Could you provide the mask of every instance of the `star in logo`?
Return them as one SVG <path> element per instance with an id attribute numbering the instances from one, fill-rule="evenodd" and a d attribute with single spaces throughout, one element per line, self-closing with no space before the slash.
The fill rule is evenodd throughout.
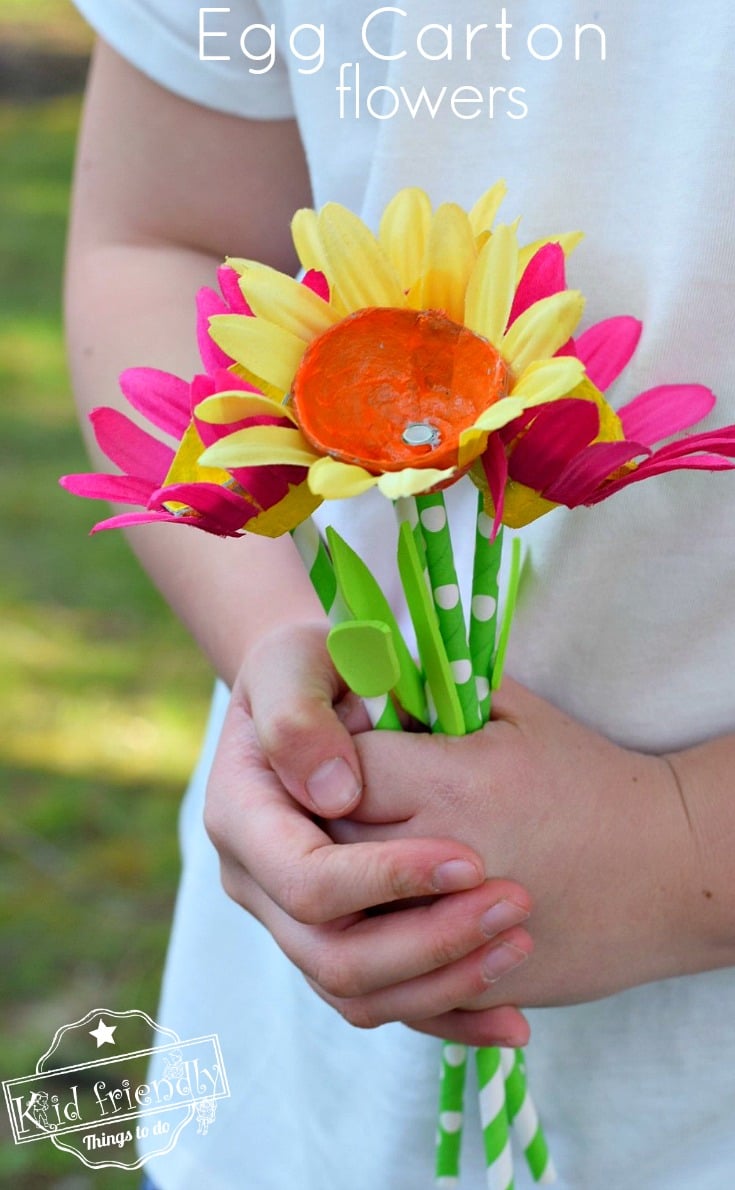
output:
<path id="1" fill-rule="evenodd" d="M 97 1049 L 103 1045 L 108 1044 L 114 1045 L 115 1041 L 113 1035 L 117 1026 L 109 1026 L 105 1024 L 104 1020 L 100 1017 L 97 1029 L 89 1031 L 91 1036 L 95 1037 L 97 1042 Z"/>

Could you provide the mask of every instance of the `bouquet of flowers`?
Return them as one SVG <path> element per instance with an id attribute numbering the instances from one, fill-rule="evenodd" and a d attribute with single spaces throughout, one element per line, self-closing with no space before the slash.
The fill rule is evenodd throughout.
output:
<path id="1" fill-rule="evenodd" d="M 698 384 L 668 384 L 649 389 L 615 412 L 605 395 L 634 353 L 643 328 L 632 316 L 611 317 L 577 335 L 585 304 L 581 293 L 566 286 L 566 260 L 581 237 L 564 234 L 521 246 L 516 224 L 493 226 L 506 188 L 497 182 L 467 211 L 450 202 L 433 209 L 427 194 L 412 187 L 397 193 L 383 213 L 377 236 L 354 214 L 338 204 L 296 212 L 291 230 L 304 273 L 300 282 L 253 260 L 229 259 L 219 273 L 220 293 L 206 288 L 198 296 L 198 339 L 204 371 L 189 381 L 149 368 L 131 368 L 120 379 L 128 403 L 175 442 L 169 446 L 115 409 L 98 409 L 91 414 L 97 441 L 121 473 L 65 476 L 61 484 L 80 495 L 138 507 L 97 524 L 96 530 L 157 521 L 178 522 L 223 536 L 292 534 L 330 622 L 329 649 L 335 665 L 352 689 L 366 700 L 375 726 L 400 731 L 402 711 L 428 730 L 460 735 L 481 729 L 491 718 L 492 691 L 499 685 L 520 570 L 519 539 L 514 538 L 504 616 L 498 620 L 500 558 L 505 527 L 517 530 L 558 507 L 592 506 L 640 480 L 678 469 L 731 470 L 735 465 L 735 425 L 661 443 L 704 419 L 716 405 L 712 392 Z M 553 1165 L 527 1085 L 523 1056 L 509 1049 L 477 1050 L 480 1111 L 490 1187 L 507 1190 L 514 1184 L 510 1137 L 514 1131 L 537 1181 L 553 1181 Z M 393 503 L 400 523 L 397 564 L 419 651 L 415 659 L 387 600 L 365 563 L 332 528 L 322 537 L 310 517 L 324 501 L 358 497 L 374 487 Z M 437 1163 L 439 1185 L 457 1184 L 468 1054 L 464 1046 L 445 1043 L 442 1062 Z M 443 491 L 459 481 L 476 487 L 475 553 L 471 602 L 463 607 Z"/>

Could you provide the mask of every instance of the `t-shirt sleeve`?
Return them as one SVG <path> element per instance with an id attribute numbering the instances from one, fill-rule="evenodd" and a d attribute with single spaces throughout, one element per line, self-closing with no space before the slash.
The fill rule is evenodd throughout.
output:
<path id="1" fill-rule="evenodd" d="M 276 119 L 292 117 L 294 111 L 286 68 L 279 50 L 270 53 L 272 22 L 265 18 L 256 0 L 231 0 L 229 5 L 214 2 L 211 6 L 188 0 L 73 0 L 79 10 L 96 32 L 119 54 L 161 86 L 189 100 L 225 113 L 257 119 Z M 253 57 L 246 57 L 241 48 L 241 38 L 247 29 L 246 47 Z"/>

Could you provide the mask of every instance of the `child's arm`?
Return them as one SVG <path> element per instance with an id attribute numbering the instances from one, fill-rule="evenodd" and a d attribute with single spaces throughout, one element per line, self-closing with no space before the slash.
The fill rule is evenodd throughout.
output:
<path id="1" fill-rule="evenodd" d="M 369 952 L 383 959 L 374 985 L 415 978 L 436 983 L 431 1004 L 438 1012 L 477 989 L 474 969 L 464 974 L 458 963 L 487 945 L 484 911 L 505 897 L 521 903 L 491 934 L 522 919 L 528 902 L 522 889 L 508 882 L 484 881 L 483 863 L 471 847 L 443 838 L 403 841 L 348 850 L 335 845 L 284 792 L 273 770 L 296 799 L 328 816 L 357 804 L 362 779 L 350 733 L 331 707 L 342 692 L 324 649 L 325 621 L 289 539 L 221 541 L 179 526 L 156 525 L 130 532 L 131 540 L 144 566 L 235 693 L 213 788 L 219 799 L 209 813 L 211 831 L 219 841 L 226 881 L 241 902 L 267 922 L 277 940 L 320 986 L 335 986 L 327 972 L 367 965 Z M 255 257 L 285 270 L 297 267 L 287 231 L 293 210 L 310 202 L 308 178 L 298 133 L 291 121 L 251 122 L 209 111 L 178 98 L 150 82 L 103 45 L 93 66 L 79 151 L 67 280 L 68 338 L 74 386 L 82 414 L 98 404 L 124 404 L 117 390 L 117 374 L 132 365 L 150 365 L 189 377 L 199 368 L 194 341 L 194 296 L 199 286 L 209 283 L 226 253 Z M 408 909 L 391 920 L 353 913 L 380 903 L 452 889 L 471 890 L 439 902 L 432 910 Z M 504 1036 L 513 1024 L 522 1041 L 525 1027 L 518 1013 L 505 1009 L 498 1017 Z M 267 757 L 253 741 L 250 709 L 256 698 L 259 736 L 266 741 Z M 451 989 L 440 970 L 453 962 Z M 531 947 L 527 935 L 517 929 L 518 944 Z"/>

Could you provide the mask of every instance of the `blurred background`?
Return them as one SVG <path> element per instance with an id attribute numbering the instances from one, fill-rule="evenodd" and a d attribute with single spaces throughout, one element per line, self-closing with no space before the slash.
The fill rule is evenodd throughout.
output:
<path id="1" fill-rule="evenodd" d="M 208 668 L 152 589 L 118 535 L 87 536 L 104 509 L 60 491 L 58 475 L 87 469 L 70 395 L 63 346 L 60 297 L 65 231 L 75 138 L 91 36 L 68 0 L 0 0 L 0 792 L 0 1079 L 30 1075 L 57 1028 L 100 1006 L 119 1011 L 137 1008 L 155 1015 L 161 967 L 177 878 L 176 820 L 178 804 L 200 742 L 211 685 Z M 0 1112 L 0 1186 L 21 1190 L 85 1190 L 90 1186 L 126 1190 L 139 1184 L 139 1175 L 109 1169 L 95 1173 L 46 1142 L 14 1146 L 2 1104 Z"/>

